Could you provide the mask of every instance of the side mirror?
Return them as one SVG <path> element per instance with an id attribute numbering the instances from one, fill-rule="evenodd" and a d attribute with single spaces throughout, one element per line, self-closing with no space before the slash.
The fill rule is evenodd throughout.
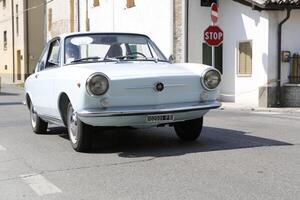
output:
<path id="1" fill-rule="evenodd" d="M 169 57 L 169 61 L 172 65 L 175 61 L 175 59 L 174 55 L 170 55 Z"/>

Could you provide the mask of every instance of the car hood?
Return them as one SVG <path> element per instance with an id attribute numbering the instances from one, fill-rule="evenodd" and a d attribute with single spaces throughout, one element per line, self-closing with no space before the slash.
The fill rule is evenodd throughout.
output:
<path id="1" fill-rule="evenodd" d="M 161 77 L 170 76 L 191 76 L 193 75 L 198 76 L 202 74 L 205 69 L 210 67 L 205 65 L 199 64 L 193 64 L 181 63 L 177 64 L 161 63 L 148 63 L 136 62 L 134 63 L 122 62 L 120 63 L 95 63 L 74 65 L 74 67 L 82 68 L 81 70 L 87 71 L 91 74 L 96 72 L 100 72 L 105 74 L 111 79 L 125 79 L 129 78 L 148 77 L 156 77 L 163 76 Z"/>

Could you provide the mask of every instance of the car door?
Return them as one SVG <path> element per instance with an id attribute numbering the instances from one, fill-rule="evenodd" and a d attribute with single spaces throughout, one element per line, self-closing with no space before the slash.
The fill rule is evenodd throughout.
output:
<path id="1" fill-rule="evenodd" d="M 42 96 L 41 93 L 40 82 L 38 78 L 42 70 L 43 71 L 45 68 L 46 62 L 48 55 L 49 48 L 49 44 L 48 42 L 42 53 L 36 67 L 35 72 L 33 75 L 33 78 L 30 79 L 28 88 L 30 92 L 32 102 L 37 113 L 41 113 L 41 100 Z M 27 81 L 28 83 L 28 80 Z"/>
<path id="2" fill-rule="evenodd" d="M 55 75 L 57 71 L 60 67 L 60 40 L 58 39 L 54 39 L 49 43 L 49 47 L 47 53 L 46 59 L 41 64 L 41 70 L 35 74 L 35 78 L 37 83 L 39 99 L 37 107 L 38 107 L 38 113 L 47 117 L 53 117 L 54 113 L 53 108 L 56 106 L 57 100 L 54 99 L 54 83 Z"/>

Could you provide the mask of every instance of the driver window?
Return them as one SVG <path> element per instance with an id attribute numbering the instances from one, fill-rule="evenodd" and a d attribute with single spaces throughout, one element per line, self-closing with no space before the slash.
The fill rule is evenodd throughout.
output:
<path id="1" fill-rule="evenodd" d="M 59 66 L 60 56 L 60 44 L 58 40 L 54 41 L 50 44 L 50 45 L 48 57 L 46 68 L 55 67 Z"/>
<path id="2" fill-rule="evenodd" d="M 44 49 L 42 53 L 42 55 L 39 60 L 38 65 L 37 71 L 41 71 L 45 69 L 45 64 L 47 57 L 48 54 L 47 54 L 49 46 L 48 47 L 48 43 L 47 45 Z"/>

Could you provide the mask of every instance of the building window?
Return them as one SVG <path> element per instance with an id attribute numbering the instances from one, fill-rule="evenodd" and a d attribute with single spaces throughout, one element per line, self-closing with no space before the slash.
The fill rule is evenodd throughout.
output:
<path id="1" fill-rule="evenodd" d="M 3 48 L 5 52 L 7 49 L 7 31 L 4 31 L 3 36 L 3 43 L 4 45 Z"/>
<path id="2" fill-rule="evenodd" d="M 212 66 L 212 47 L 208 45 L 205 43 L 203 43 L 202 46 L 202 63 L 206 65 Z M 219 70 L 222 74 L 223 72 L 223 44 L 219 45 L 221 46 L 215 47 L 215 68 Z"/>
<path id="3" fill-rule="evenodd" d="M 48 11 L 48 31 L 51 31 L 52 29 L 52 8 L 49 8 Z"/>
<path id="4" fill-rule="evenodd" d="M 7 64 L 6 66 L 5 64 L 4 69 L 7 70 L 8 68 Z"/>
<path id="5" fill-rule="evenodd" d="M 3 8 L 6 8 L 6 0 L 2 0 L 3 6 Z"/>
<path id="6" fill-rule="evenodd" d="M 127 0 L 127 2 L 126 7 L 129 8 L 135 7 L 135 1 L 133 0 Z"/>
<path id="7" fill-rule="evenodd" d="M 100 0 L 94 0 L 93 3 L 94 8 L 95 7 L 100 6 Z"/>
<path id="8" fill-rule="evenodd" d="M 17 3 L 16 5 L 16 29 L 17 37 L 19 34 L 19 8 Z"/>
<path id="9" fill-rule="evenodd" d="M 252 73 L 252 41 L 247 41 L 245 42 L 241 42 L 239 43 L 238 62 L 238 74 L 241 75 L 251 75 Z"/>

